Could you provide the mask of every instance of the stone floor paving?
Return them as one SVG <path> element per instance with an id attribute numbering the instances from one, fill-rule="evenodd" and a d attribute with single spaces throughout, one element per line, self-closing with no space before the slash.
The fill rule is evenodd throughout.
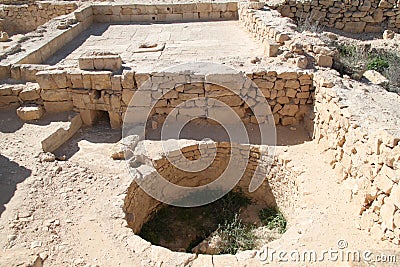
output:
<path id="1" fill-rule="evenodd" d="M 109 51 L 119 53 L 126 64 L 130 66 L 148 69 L 166 67 L 176 64 L 197 61 L 204 61 L 228 64 L 239 68 L 250 64 L 251 59 L 262 56 L 263 52 L 262 47 L 248 32 L 241 28 L 238 21 L 216 21 L 208 22 L 138 24 L 94 24 L 50 58 L 46 63 L 53 65 L 77 65 L 78 58 L 86 51 L 91 50 Z M 148 49 L 152 52 L 138 52 L 144 50 L 138 48 L 143 44 L 152 45 L 157 43 L 158 47 Z M 156 49 L 165 45 L 161 52 Z"/>

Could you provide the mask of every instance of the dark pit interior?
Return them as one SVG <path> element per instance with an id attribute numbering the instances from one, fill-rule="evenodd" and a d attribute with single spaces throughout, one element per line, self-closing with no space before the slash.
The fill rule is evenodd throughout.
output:
<path id="1" fill-rule="evenodd" d="M 143 238 L 153 244 L 168 248 L 173 251 L 186 252 L 200 254 L 236 254 L 238 251 L 256 249 L 259 245 L 260 241 L 271 241 L 280 237 L 282 233 L 286 230 L 286 221 L 282 214 L 275 206 L 267 206 L 256 202 L 245 196 L 241 190 L 235 190 L 230 192 L 215 202 L 200 207 L 188 208 L 177 207 L 165 205 L 155 212 L 143 226 L 138 234 Z"/>

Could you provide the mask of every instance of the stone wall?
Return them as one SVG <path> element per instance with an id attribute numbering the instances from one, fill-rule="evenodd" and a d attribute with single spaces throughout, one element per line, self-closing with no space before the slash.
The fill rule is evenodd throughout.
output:
<path id="1" fill-rule="evenodd" d="M 259 5 L 252 5 L 248 3 L 239 3 L 239 19 L 241 23 L 256 39 L 261 41 L 264 47 L 266 56 L 271 57 L 276 57 L 280 51 L 282 61 L 287 61 L 292 63 L 299 68 L 306 68 L 315 65 L 323 67 L 332 67 L 335 51 L 327 47 L 325 43 L 317 36 L 308 36 L 304 39 L 304 35 L 296 31 L 297 26 L 294 21 L 288 18 L 284 17 L 278 12 L 269 8 L 259 9 Z"/>
<path id="2" fill-rule="evenodd" d="M 9 48 L 0 52 L 0 79 L 4 80 L 11 78 L 15 80 L 24 82 L 29 81 L 36 81 L 34 76 L 37 71 L 41 70 L 45 67 L 49 69 L 48 65 L 41 64 L 66 45 L 92 24 L 93 20 L 92 8 L 89 6 L 81 6 L 78 10 L 60 18 L 55 18 L 46 23 L 41 26 L 41 32 L 39 36 L 36 32 L 27 33 L 22 41 L 15 41 L 11 43 Z M 12 52 L 8 51 L 10 48 Z"/>
<path id="3" fill-rule="evenodd" d="M 234 110 L 245 123 L 256 123 L 256 118 L 249 108 L 255 109 L 258 103 L 264 102 L 269 104 L 276 124 L 290 125 L 299 123 L 312 106 L 313 98 L 312 74 L 300 71 L 294 72 L 283 70 L 258 71 L 247 75 L 249 82 L 253 81 L 254 85 L 245 85 L 243 80 L 240 84 L 231 84 L 236 89 L 242 90 L 238 95 L 228 89 L 213 83 L 224 79 L 230 81 L 235 80 L 235 75 L 215 75 L 208 81 L 187 83 L 181 82 L 189 79 L 185 75 L 175 74 L 159 74 L 153 75 L 126 70 L 121 74 L 114 74 L 110 71 L 86 71 L 78 69 L 66 69 L 64 70 L 46 70 L 37 72 L 35 77 L 41 88 L 41 99 L 46 110 L 50 112 L 57 112 L 75 109 L 81 113 L 84 123 L 91 124 L 95 121 L 99 111 L 105 111 L 109 113 L 112 127 L 117 128 L 121 127 L 122 119 L 133 96 L 140 86 L 145 82 L 159 85 L 152 88 L 151 94 L 140 103 L 144 108 L 153 103 L 155 104 L 150 122 L 155 127 L 163 123 L 166 117 L 172 110 L 185 101 L 195 98 L 213 98 L 227 104 Z M 179 113 L 194 116 L 205 116 L 218 111 L 218 107 L 209 107 L 201 105 L 197 107 L 180 107 Z M 257 95 L 256 91 L 252 92 L 255 84 L 259 88 L 262 95 Z M 136 115 L 135 117 L 138 122 L 143 122 L 147 119 Z M 171 89 L 167 94 L 164 90 Z M 246 103 L 242 100 L 246 98 Z"/>
<path id="4" fill-rule="evenodd" d="M 39 26 L 45 23 L 53 18 L 73 12 L 79 6 L 74 2 L 63 2 L 42 1 L 23 5 L 0 5 L 0 18 L 3 19 L 3 30 L 10 34 L 22 33 L 26 33 L 35 30 Z"/>
<path id="5" fill-rule="evenodd" d="M 314 137 L 321 147 L 333 168 L 337 171 L 339 179 L 351 200 L 356 203 L 357 211 L 361 217 L 359 227 L 370 232 L 373 238 L 386 239 L 396 244 L 400 244 L 400 145 L 399 116 L 396 112 L 384 113 L 385 108 L 398 106 L 400 98 L 397 94 L 387 92 L 380 88 L 368 87 L 368 91 L 361 83 L 358 87 L 348 85 L 335 74 L 324 73 L 318 73 L 314 75 L 315 95 L 315 114 Z"/>
<path id="6" fill-rule="evenodd" d="M 110 3 L 105 4 L 101 3 L 95 3 L 92 5 L 95 22 L 137 22 L 160 21 L 189 21 L 206 20 L 233 19 L 237 18 L 237 12 L 238 8 L 236 2 L 227 2 L 215 3 L 206 2 L 204 3 L 195 3 L 173 4 L 160 3 L 154 4 L 131 4 L 127 5 Z"/>
<path id="7" fill-rule="evenodd" d="M 337 1 L 307 0 L 285 0 L 270 6 L 279 11 L 283 16 L 293 18 L 297 20 L 303 20 L 307 17 L 311 18 L 315 21 L 319 21 L 320 25 L 338 29 L 353 33 L 370 32 L 382 32 L 385 28 L 399 32 L 400 28 L 400 0 L 379 0 L 357 1 L 351 1 L 341 0 Z"/>
<path id="8" fill-rule="evenodd" d="M 0 85 L 0 108 L 13 107 L 19 107 L 22 103 L 29 104 L 42 104 L 42 100 L 40 95 L 41 89 L 37 83 L 27 83 L 25 84 L 4 84 Z"/>

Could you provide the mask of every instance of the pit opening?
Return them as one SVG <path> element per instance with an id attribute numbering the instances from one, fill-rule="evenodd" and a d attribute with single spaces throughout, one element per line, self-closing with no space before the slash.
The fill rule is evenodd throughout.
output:
<path id="1" fill-rule="evenodd" d="M 183 157 L 191 161 L 201 158 L 209 158 L 211 153 L 215 151 L 215 157 L 213 161 L 207 168 L 197 172 L 189 172 L 176 167 L 185 160 L 174 160 L 175 151 L 171 151 L 172 158 L 164 156 L 155 158 L 151 164 L 155 167 L 151 172 L 149 165 L 145 167 L 131 164 L 137 171 L 146 170 L 138 177 L 143 182 L 154 183 L 155 172 L 174 185 L 193 187 L 208 185 L 219 178 L 229 165 L 229 161 L 233 154 L 249 149 L 248 158 L 242 159 L 247 163 L 246 168 L 237 184 L 226 194 L 214 201 L 202 206 L 194 207 L 178 207 L 162 203 L 149 195 L 136 182 L 132 183 L 128 190 L 124 205 L 124 211 L 128 225 L 134 233 L 155 245 L 162 246 L 174 251 L 201 254 L 234 254 L 246 250 L 258 249 L 270 241 L 279 239 L 286 230 L 288 214 L 285 204 L 281 206 L 283 191 L 286 195 L 292 193 L 291 183 L 281 177 L 279 165 L 259 146 L 239 145 L 222 142 L 211 143 L 215 149 L 204 147 L 200 141 L 198 144 L 188 145 L 180 149 Z M 249 187 L 253 179 L 264 179 L 257 191 L 250 192 Z M 209 196 L 213 194 L 218 195 L 219 189 L 200 191 L 200 195 Z M 181 195 L 178 191 L 177 196 L 181 204 L 184 198 L 193 198 L 193 195 Z M 137 163 L 137 158 L 133 157 L 130 163 Z M 160 192 L 164 192 L 165 188 L 157 188 Z"/>
<path id="2" fill-rule="evenodd" d="M 155 245 L 162 246 L 174 251 L 201 254 L 235 254 L 239 251 L 250 250 L 259 248 L 264 244 L 279 238 L 286 230 L 286 219 L 276 206 L 268 207 L 258 204 L 245 196 L 241 190 L 233 190 L 219 200 L 204 206 L 191 208 L 185 208 L 166 205 L 161 208 L 152 214 L 150 219 L 143 226 L 138 234 L 139 236 Z"/>

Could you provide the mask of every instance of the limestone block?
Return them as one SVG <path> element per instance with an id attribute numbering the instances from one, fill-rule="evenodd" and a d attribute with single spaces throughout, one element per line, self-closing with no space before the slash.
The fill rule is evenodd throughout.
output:
<path id="1" fill-rule="evenodd" d="M 135 91 L 127 89 L 123 89 L 125 90 L 122 90 L 122 101 L 127 107 L 131 101 L 132 98 L 135 92 Z"/>
<path id="2" fill-rule="evenodd" d="M 278 97 L 277 100 L 278 103 L 282 104 L 286 104 L 290 102 L 289 98 L 285 96 L 281 96 L 283 97 Z"/>
<path id="3" fill-rule="evenodd" d="M 10 75 L 11 79 L 18 80 L 22 80 L 21 76 L 21 72 L 20 65 L 16 64 L 14 65 L 12 65 L 10 69 Z"/>
<path id="4" fill-rule="evenodd" d="M 285 86 L 283 87 L 295 89 L 299 89 L 300 87 L 300 83 L 297 79 L 295 80 L 288 80 L 285 82 Z"/>
<path id="5" fill-rule="evenodd" d="M 134 77 L 135 73 L 132 71 L 128 71 L 124 70 L 121 79 L 121 85 L 123 89 L 134 89 L 135 87 Z"/>
<path id="6" fill-rule="evenodd" d="M 25 86 L 22 84 L 13 84 L 15 85 L 11 85 L 12 95 L 18 96 L 20 92 L 24 89 Z"/>
<path id="7" fill-rule="evenodd" d="M 12 104 L 18 103 L 19 101 L 17 96 L 13 95 L 9 95 L 5 96 L 0 96 L 0 105 L 2 106 L 6 106 Z"/>
<path id="8" fill-rule="evenodd" d="M 19 98 L 24 101 L 31 101 L 39 99 L 40 97 L 39 92 L 40 94 L 40 88 L 38 84 L 34 83 L 27 83 L 23 90 L 19 93 Z"/>
<path id="9" fill-rule="evenodd" d="M 375 23 L 380 23 L 384 21 L 385 20 L 383 10 L 378 8 L 378 9 L 375 10 L 372 14 L 372 18 L 373 18 Z"/>
<path id="10" fill-rule="evenodd" d="M 380 25 L 371 25 L 367 24 L 364 30 L 364 32 L 373 33 L 381 33 L 382 31 L 382 26 Z"/>
<path id="11" fill-rule="evenodd" d="M 24 81 L 35 82 L 36 82 L 36 73 L 45 69 L 47 67 L 43 65 L 27 64 L 21 64 L 20 66 L 19 64 L 20 74 L 20 80 Z"/>
<path id="12" fill-rule="evenodd" d="M 333 64 L 333 58 L 330 56 L 318 54 L 316 57 L 316 64 L 319 66 L 324 67 L 331 68 Z"/>
<path id="13" fill-rule="evenodd" d="M 224 97 L 219 97 L 216 99 L 225 103 L 229 106 L 233 107 L 234 106 L 240 106 L 243 102 L 243 100 L 238 96 L 222 96 Z"/>
<path id="14" fill-rule="evenodd" d="M 122 98 L 123 102 L 127 105 L 129 104 L 130 105 L 134 104 L 136 106 L 149 106 L 153 103 L 152 102 L 151 94 L 146 91 L 137 91 L 135 92 L 131 90 L 124 89 L 122 93 Z M 131 99 L 134 94 L 134 103 L 131 103 Z"/>
<path id="15" fill-rule="evenodd" d="M 83 57 L 79 58 L 79 68 L 83 70 L 94 70 L 94 65 L 93 58 L 81 58 Z"/>
<path id="16" fill-rule="evenodd" d="M 278 43 L 271 40 L 269 40 L 265 42 L 265 48 L 264 52 L 267 57 L 276 57 L 279 51 L 281 44 Z"/>
<path id="17" fill-rule="evenodd" d="M 0 62 L 0 79 L 7 79 L 9 78 L 11 73 L 10 72 L 10 66 L 8 65 L 2 65 Z"/>
<path id="18" fill-rule="evenodd" d="M 114 75 L 112 76 L 111 77 L 111 89 L 114 91 L 121 91 L 122 89 L 121 81 L 122 77 L 122 75 Z"/>
<path id="19" fill-rule="evenodd" d="M 298 68 L 305 69 L 307 68 L 308 64 L 308 60 L 306 56 L 300 56 L 295 58 L 295 64 Z"/>
<path id="20" fill-rule="evenodd" d="M 117 54 L 112 52 L 102 51 L 88 51 L 83 54 L 78 60 L 79 64 L 79 68 L 83 70 L 108 70 L 116 72 L 120 70 L 122 66 L 122 61 L 121 57 Z"/>
<path id="21" fill-rule="evenodd" d="M 284 126 L 292 125 L 296 123 L 296 119 L 293 117 L 284 117 L 280 119 L 281 124 Z"/>
<path id="22" fill-rule="evenodd" d="M 83 88 L 86 89 L 92 89 L 91 76 L 91 72 L 83 72 L 82 75 L 82 80 Z"/>
<path id="23" fill-rule="evenodd" d="M 297 92 L 297 90 L 293 89 L 287 89 L 286 92 L 286 96 L 290 98 L 294 98 L 296 96 Z"/>
<path id="24" fill-rule="evenodd" d="M 45 71 L 41 71 L 43 72 L 38 72 L 36 75 L 36 79 L 42 89 L 56 89 L 58 88 L 56 83 L 55 82 L 52 78 L 49 72 Z"/>
<path id="25" fill-rule="evenodd" d="M 199 13 L 195 12 L 190 12 L 188 13 L 183 13 L 182 15 L 182 19 L 185 21 L 195 21 L 199 19 Z"/>
<path id="26" fill-rule="evenodd" d="M 215 108 L 208 109 L 208 117 L 211 118 L 216 118 L 223 124 L 234 124 L 239 123 L 239 122 L 236 117 L 232 116 L 232 110 L 229 110 L 229 112 L 226 108 L 222 108 L 214 107 Z"/>
<path id="27" fill-rule="evenodd" d="M 72 136 L 81 128 L 82 124 L 81 116 L 77 115 L 72 118 L 67 126 L 58 128 L 57 130 L 41 142 L 43 151 L 46 152 L 53 152 L 72 137 Z"/>
<path id="28" fill-rule="evenodd" d="M 19 107 L 17 110 L 17 114 L 20 119 L 24 121 L 26 121 L 37 120 L 41 118 L 45 112 L 45 111 L 42 106 L 39 106 L 36 105 L 32 106 L 27 106 Z"/>
<path id="29" fill-rule="evenodd" d="M 192 84 L 187 84 L 183 85 L 184 89 L 182 90 L 186 93 L 189 93 L 204 94 L 204 87 L 203 83 L 190 83 Z"/>
<path id="30" fill-rule="evenodd" d="M 158 21 L 170 22 L 171 21 L 182 21 L 183 19 L 183 14 L 160 14 L 156 15 L 158 16 Z"/>
<path id="31" fill-rule="evenodd" d="M 113 74 L 109 71 L 97 71 L 95 72 L 91 72 L 90 75 L 92 89 L 97 90 L 111 89 L 111 74 Z"/>
<path id="32" fill-rule="evenodd" d="M 296 79 L 298 78 L 298 74 L 295 72 L 282 72 L 277 75 L 278 79 L 282 79 L 291 80 Z"/>
<path id="33" fill-rule="evenodd" d="M 110 125 L 112 129 L 118 129 L 122 127 L 122 118 L 120 113 L 116 112 L 109 111 Z"/>
<path id="34" fill-rule="evenodd" d="M 360 33 L 364 32 L 364 30 L 366 26 L 366 22 L 358 21 L 360 22 L 349 22 L 345 23 L 345 25 L 343 29 L 345 32 L 356 33 Z"/>
<path id="35" fill-rule="evenodd" d="M 144 14 L 132 15 L 130 17 L 130 21 L 133 22 L 143 22 L 158 21 L 158 15 L 157 15 L 154 13 L 146 13 L 148 14 Z M 164 14 L 160 14 L 161 17 Z M 143 13 L 143 10 L 142 11 Z"/>
<path id="36" fill-rule="evenodd" d="M 257 86 L 258 87 L 261 89 L 270 89 L 274 88 L 274 82 L 271 82 L 264 79 L 253 79 L 253 81 Z"/>
<path id="37" fill-rule="evenodd" d="M 179 114 L 183 116 L 187 116 L 191 118 L 204 117 L 205 117 L 206 113 L 206 110 L 203 108 L 195 107 L 191 107 L 189 108 L 180 108 L 179 110 Z"/>
<path id="38" fill-rule="evenodd" d="M 112 94 L 111 96 L 110 94 L 110 101 L 111 109 L 115 110 L 119 110 L 121 107 L 121 97 L 120 95 L 116 95 Z"/>
<path id="39" fill-rule="evenodd" d="M 81 72 L 69 71 L 68 75 L 72 85 L 72 89 L 73 88 L 79 89 L 84 88 L 83 79 L 83 74 Z"/>
<path id="40" fill-rule="evenodd" d="M 68 88 L 69 86 L 66 72 L 61 70 L 52 70 L 50 71 L 40 71 L 36 73 L 36 80 L 39 84 L 41 89 L 61 89 Z"/>
<path id="41" fill-rule="evenodd" d="M 283 116 L 294 116 L 297 112 L 299 109 L 298 105 L 288 104 L 287 104 L 283 106 L 283 107 L 278 113 Z"/>
<path id="42" fill-rule="evenodd" d="M 65 101 L 72 100 L 68 91 L 66 90 L 68 89 L 60 89 L 56 90 L 42 90 L 41 93 L 41 98 L 45 101 L 55 102 L 60 101 Z"/>
<path id="43" fill-rule="evenodd" d="M 280 90 L 284 89 L 285 83 L 285 81 L 281 79 L 280 79 L 276 80 L 276 81 L 274 85 L 274 89 L 276 90 Z"/>
<path id="44" fill-rule="evenodd" d="M 63 101 L 59 102 L 43 102 L 46 112 L 55 112 L 53 113 L 64 112 L 69 111 L 73 109 L 73 102 L 71 101 Z"/>
<path id="45" fill-rule="evenodd" d="M 133 7 L 122 7 L 121 13 L 119 14 L 126 15 L 132 15 L 134 14 Z"/>
<path id="46" fill-rule="evenodd" d="M 283 44 L 285 42 L 290 40 L 290 36 L 289 38 L 288 34 L 284 33 L 279 33 L 275 35 L 275 41 L 281 44 Z"/>
<path id="47" fill-rule="evenodd" d="M 235 12 L 227 11 L 229 12 L 221 12 L 221 18 L 228 19 L 233 19 L 237 17 L 237 13 Z"/>
<path id="48" fill-rule="evenodd" d="M 368 70 L 364 72 L 363 77 L 365 78 L 373 84 L 380 85 L 384 85 L 388 84 L 389 80 L 381 74 L 378 72 L 374 70 Z"/>
<path id="49" fill-rule="evenodd" d="M 300 92 L 296 94 L 296 97 L 300 99 L 308 99 L 310 96 L 310 92 Z"/>
<path id="50" fill-rule="evenodd" d="M 86 105 L 86 103 L 84 101 L 84 97 L 83 97 L 84 95 L 76 93 L 73 93 L 72 95 L 72 99 L 74 107 L 81 109 L 84 109 Z M 88 102 L 90 103 L 90 98 Z M 89 97 L 88 95 L 85 96 Z"/>
<path id="51" fill-rule="evenodd" d="M 205 94 L 206 97 L 216 98 L 218 97 L 227 96 L 231 96 L 235 95 L 232 91 L 228 90 L 221 90 L 219 91 L 210 91 Z"/>
<path id="52" fill-rule="evenodd" d="M 212 5 L 209 3 L 196 3 L 196 12 L 211 12 L 212 10 Z"/>
<path id="53" fill-rule="evenodd" d="M 205 90 L 206 92 L 219 91 L 222 89 L 224 89 L 220 86 L 215 84 L 210 83 L 206 83 L 205 86 Z"/>

